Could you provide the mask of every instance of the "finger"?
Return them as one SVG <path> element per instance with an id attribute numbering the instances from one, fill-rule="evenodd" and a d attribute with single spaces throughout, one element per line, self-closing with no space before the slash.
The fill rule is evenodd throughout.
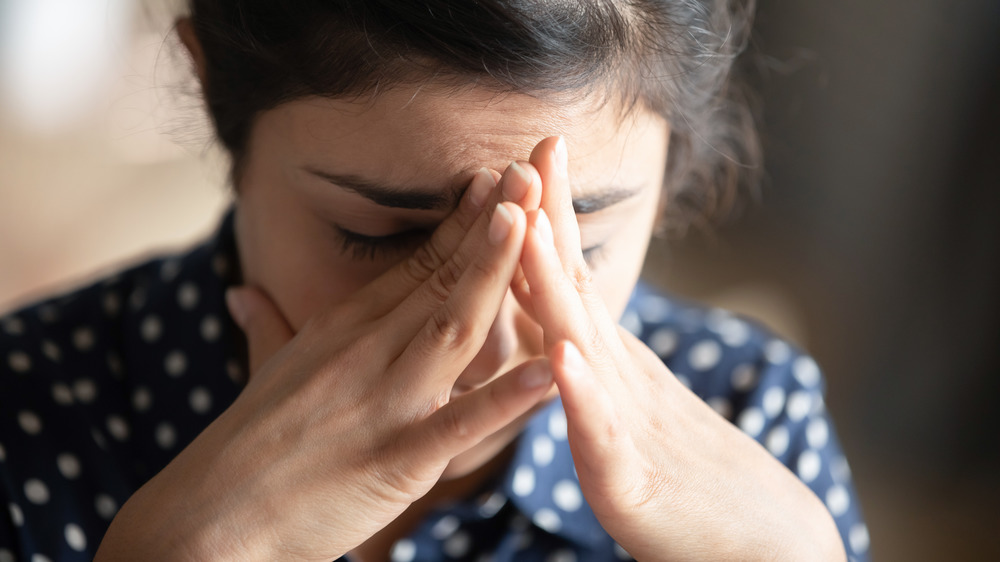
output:
<path id="1" fill-rule="evenodd" d="M 249 355 L 250 377 L 254 376 L 263 364 L 294 337 L 294 332 L 277 307 L 267 295 L 254 287 L 245 286 L 229 289 L 226 293 L 226 302 L 233 319 L 246 335 Z"/>
<path id="2" fill-rule="evenodd" d="M 353 297 L 360 302 L 378 303 L 368 311 L 371 317 L 379 317 L 393 309 L 443 265 L 459 247 L 491 201 L 495 205 L 501 197 L 496 189 L 498 173 L 482 167 L 472 179 L 456 210 L 445 219 L 435 230 L 430 239 L 407 258 L 363 288 Z"/>
<path id="3" fill-rule="evenodd" d="M 577 289 L 578 284 L 592 282 L 580 279 L 575 281 L 567 277 L 554 244 L 552 229 L 544 209 L 539 209 L 529 217 L 530 225 L 526 234 L 521 259 L 522 269 L 530 289 L 530 297 L 537 322 L 543 327 L 546 349 L 564 339 L 571 340 L 589 360 L 606 351 L 605 340 L 612 335 L 598 327 L 584 303 Z"/>
<path id="4" fill-rule="evenodd" d="M 579 350 L 568 339 L 557 343 L 549 353 L 554 381 L 558 388 L 566 415 L 571 448 L 578 471 L 599 469 L 606 464 L 604 459 L 619 458 L 616 448 L 623 445 L 617 435 L 615 422 L 619 418 L 614 409 L 614 403 L 608 391 L 600 382 L 583 358 Z"/>
<path id="5" fill-rule="evenodd" d="M 397 360 L 397 364 L 407 373 L 432 373 L 415 382 L 435 392 L 449 392 L 455 380 L 483 345 L 508 290 L 522 250 L 526 221 L 522 208 L 510 203 L 497 205 L 489 224 L 469 238 L 447 263 L 443 266 L 387 318 L 398 329 L 397 334 L 406 335 L 412 329 L 412 340 Z"/>
<path id="6" fill-rule="evenodd" d="M 537 170 L 529 162 L 521 161 L 515 161 L 510 163 L 499 182 L 500 190 L 504 201 L 513 202 L 526 211 L 538 209 L 542 195 L 541 188 L 544 184 Z"/>
<path id="7" fill-rule="evenodd" d="M 587 267 L 582 255 L 580 232 L 573 204 L 568 168 L 568 153 L 565 140 L 561 135 L 544 139 L 533 149 L 529 160 L 540 176 L 543 186 L 540 206 L 549 214 L 558 253 L 562 262 L 571 273 L 576 268 Z"/>
<path id="8" fill-rule="evenodd" d="M 404 441 L 412 444 L 411 454 L 416 467 L 455 457 L 511 423 L 530 410 L 547 394 L 552 384 L 552 373 L 547 359 L 538 359 L 520 365 L 487 385 L 459 397 L 437 410 L 421 423 L 411 426 L 412 435 Z"/>

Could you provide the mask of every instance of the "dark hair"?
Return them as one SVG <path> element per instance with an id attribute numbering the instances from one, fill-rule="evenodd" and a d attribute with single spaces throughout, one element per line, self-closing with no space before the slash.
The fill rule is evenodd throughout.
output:
<path id="1" fill-rule="evenodd" d="M 285 102 L 308 96 L 340 97 L 370 95 L 403 82 L 424 80 L 447 81 L 457 86 L 481 84 L 500 92 L 518 92 L 533 95 L 604 93 L 619 97 L 627 109 L 639 104 L 665 117 L 671 125 L 667 178 L 669 226 L 686 226 L 690 221 L 730 211 L 743 184 L 755 182 L 759 150 L 751 112 L 744 96 L 730 76 L 733 61 L 747 43 L 753 0 L 297 0 L 190 0 L 191 21 L 205 58 L 204 96 L 219 139 L 232 157 L 232 179 L 237 186 L 250 132 L 258 114 Z"/>

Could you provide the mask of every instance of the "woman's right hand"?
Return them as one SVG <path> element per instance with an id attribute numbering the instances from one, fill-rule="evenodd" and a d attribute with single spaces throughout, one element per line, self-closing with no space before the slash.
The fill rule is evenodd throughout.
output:
<path id="1" fill-rule="evenodd" d="M 522 207 L 537 207 L 541 182 L 533 169 L 528 176 L 515 170 L 505 173 L 498 190 L 491 172 L 479 172 L 456 209 L 421 249 L 339 305 L 317 312 L 296 335 L 262 292 L 244 287 L 230 297 L 234 317 L 249 337 L 252 377 L 236 402 L 124 505 L 103 540 L 97 559 L 129 558 L 335 559 L 367 540 L 430 490 L 452 459 L 530 410 L 551 387 L 551 373 L 544 358 L 526 363 L 480 388 L 451 400 L 454 383 L 482 346 L 518 267 L 527 222 Z M 501 191 L 515 196 L 500 205 Z"/>

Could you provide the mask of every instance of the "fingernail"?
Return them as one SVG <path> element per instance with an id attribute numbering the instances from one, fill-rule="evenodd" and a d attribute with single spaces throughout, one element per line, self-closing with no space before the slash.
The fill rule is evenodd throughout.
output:
<path id="1" fill-rule="evenodd" d="M 560 136 L 555 147 L 555 153 L 557 169 L 560 174 L 564 176 L 568 175 L 568 151 L 564 137 Z"/>
<path id="2" fill-rule="evenodd" d="M 504 174 L 503 180 L 503 194 L 506 201 L 518 202 L 525 197 L 530 186 L 531 182 L 531 178 L 527 171 L 516 162 L 512 162 L 508 167 Z"/>
<path id="3" fill-rule="evenodd" d="M 586 364 L 578 348 L 571 341 L 566 341 L 564 348 L 564 355 L 563 359 L 567 369 L 575 374 L 583 374 L 587 368 Z"/>
<path id="4" fill-rule="evenodd" d="M 538 361 L 527 366 L 519 375 L 519 382 L 523 389 L 533 389 L 550 385 L 552 381 L 552 374 L 546 361 Z"/>
<path id="5" fill-rule="evenodd" d="M 547 215 L 543 209 L 539 209 L 535 221 L 535 227 L 543 243 L 544 243 L 548 246 L 554 246 L 554 237 L 552 227 Z"/>
<path id="6" fill-rule="evenodd" d="M 492 190 L 495 188 L 496 184 L 492 174 L 487 168 L 483 167 L 476 174 L 472 180 L 469 187 L 469 198 L 475 207 L 480 209 L 484 207 Z"/>
<path id="7" fill-rule="evenodd" d="M 230 314 L 237 325 L 242 328 L 245 324 L 246 318 L 248 313 L 245 299 L 242 292 L 237 288 L 228 288 L 225 293 L 225 298 Z"/>
<path id="8" fill-rule="evenodd" d="M 513 223 L 513 216 L 502 204 L 498 204 L 493 215 L 489 226 L 488 237 L 491 243 L 495 245 L 500 245 L 507 237 L 511 230 Z"/>

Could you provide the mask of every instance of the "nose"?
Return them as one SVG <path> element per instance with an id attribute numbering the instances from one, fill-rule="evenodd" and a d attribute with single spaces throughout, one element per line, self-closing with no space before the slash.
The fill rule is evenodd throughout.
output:
<path id="1" fill-rule="evenodd" d="M 537 353 L 534 349 L 540 348 L 541 336 L 541 329 L 523 310 L 509 289 L 491 326 L 483 346 L 461 375 L 456 383 L 456 387 L 463 390 L 475 387 L 485 383 L 496 375 L 507 371 Z"/>

